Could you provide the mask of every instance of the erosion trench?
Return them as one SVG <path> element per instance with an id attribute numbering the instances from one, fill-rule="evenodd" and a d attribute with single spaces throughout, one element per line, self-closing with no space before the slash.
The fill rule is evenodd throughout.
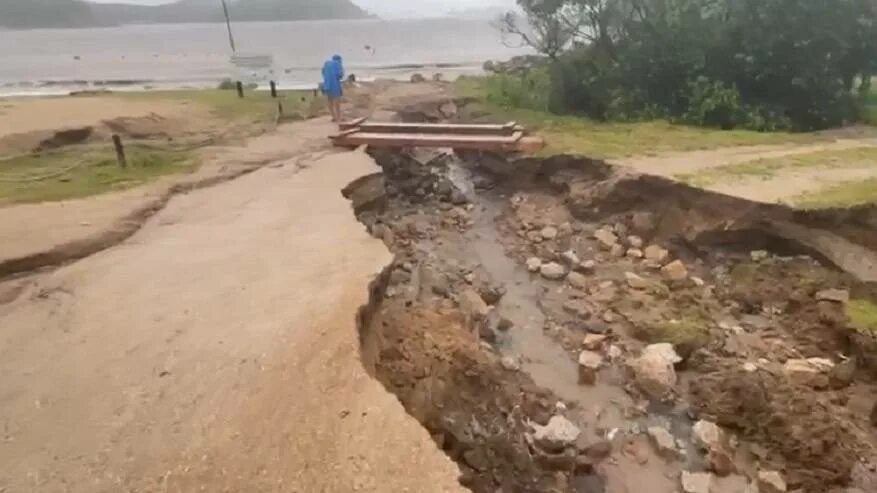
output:
<path id="1" fill-rule="evenodd" d="M 475 492 L 806 492 L 877 491 L 877 436 L 874 432 L 877 361 L 873 310 L 877 301 L 877 210 L 873 208 L 806 212 L 724 196 L 576 156 L 516 160 L 481 154 L 371 152 L 384 172 L 359 179 L 344 190 L 359 220 L 394 253 L 395 259 L 371 286 L 370 301 L 358 318 L 364 365 L 430 433 L 438 447 L 461 466 L 460 483 Z"/>

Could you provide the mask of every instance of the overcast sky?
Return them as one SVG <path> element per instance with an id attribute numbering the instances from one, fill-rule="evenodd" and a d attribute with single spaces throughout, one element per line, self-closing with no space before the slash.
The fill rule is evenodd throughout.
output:
<path id="1" fill-rule="evenodd" d="M 514 5 L 515 0 L 351 0 L 363 8 L 380 16 L 393 17 L 403 16 L 407 17 L 440 15 L 453 10 L 498 7 L 508 8 Z M 154 5 L 164 3 L 169 3 L 168 0 L 90 0 L 103 3 L 126 3 Z"/>

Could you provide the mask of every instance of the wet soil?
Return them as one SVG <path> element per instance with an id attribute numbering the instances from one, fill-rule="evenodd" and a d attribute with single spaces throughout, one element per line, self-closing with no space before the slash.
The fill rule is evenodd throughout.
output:
<path id="1" fill-rule="evenodd" d="M 395 261 L 375 283 L 370 303 L 359 320 L 365 365 L 430 432 L 438 445 L 461 466 L 461 483 L 476 492 L 559 491 L 593 492 L 662 491 L 679 492 L 681 472 L 713 471 L 713 493 L 751 491 L 760 471 L 780 471 L 791 491 L 823 492 L 873 484 L 877 440 L 870 419 L 877 382 L 874 336 L 850 328 L 842 303 L 822 300 L 821 290 L 844 289 L 853 299 L 877 300 L 877 213 L 874 208 L 805 212 L 724 196 L 574 156 L 516 160 L 487 155 L 430 153 L 402 154 L 372 153 L 385 172 L 360 180 L 345 190 L 360 220 L 395 253 Z M 634 383 L 628 364 L 650 343 L 671 342 L 684 360 L 675 366 L 680 380 L 667 400 L 651 401 Z M 782 369 L 787 360 L 819 357 L 833 362 L 830 386 L 811 388 L 789 378 Z M 692 425 L 699 419 L 714 421 L 730 436 L 725 467 L 692 443 Z M 587 335 L 604 339 L 593 349 L 604 360 L 593 385 L 582 385 L 577 361 Z M 548 447 L 534 436 L 554 416 L 564 416 L 581 431 L 575 439 Z M 657 450 L 646 431 L 657 427 L 670 431 L 676 443 L 672 454 Z M 550 280 L 527 269 L 532 258 L 564 267 L 562 279 Z M 661 268 L 678 259 L 687 272 L 675 280 L 668 279 Z M 658 261 L 639 258 L 647 246 L 665 247 L 667 257 Z M 597 231 L 611 231 L 619 246 L 609 249 L 594 236 Z M 636 273 L 649 287 L 633 289 L 626 280 Z"/>

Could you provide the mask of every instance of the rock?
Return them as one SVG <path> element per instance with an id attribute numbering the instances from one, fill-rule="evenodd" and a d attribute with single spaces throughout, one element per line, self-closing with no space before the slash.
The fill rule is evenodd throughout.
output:
<path id="1" fill-rule="evenodd" d="M 658 453 L 665 457 L 671 458 L 675 457 L 678 453 L 673 435 L 666 429 L 658 426 L 648 428 L 647 432 L 651 439 Z"/>
<path id="2" fill-rule="evenodd" d="M 601 334 L 588 334 L 583 338 L 582 348 L 591 351 L 597 351 L 601 349 L 608 336 Z"/>
<path id="3" fill-rule="evenodd" d="M 541 243 L 543 240 L 541 234 L 537 231 L 528 231 L 526 234 L 527 239 L 531 242 L 534 243 Z"/>
<path id="4" fill-rule="evenodd" d="M 830 376 L 830 384 L 832 388 L 837 389 L 845 388 L 853 382 L 857 366 L 857 357 L 851 357 L 836 365 L 832 370 Z"/>
<path id="5" fill-rule="evenodd" d="M 651 284 L 648 280 L 632 272 L 625 272 L 625 278 L 627 283 L 631 288 L 640 290 L 647 289 Z"/>
<path id="6" fill-rule="evenodd" d="M 633 231 L 642 235 L 651 235 L 657 227 L 657 221 L 655 215 L 650 212 L 637 212 L 632 215 L 630 223 Z"/>
<path id="7" fill-rule="evenodd" d="M 636 249 L 640 249 L 643 247 L 644 243 L 641 237 L 634 235 L 632 235 L 627 238 L 629 244 L 631 248 Z"/>
<path id="8" fill-rule="evenodd" d="M 787 490 L 786 482 L 780 473 L 776 471 L 758 471 L 758 479 L 759 493 L 785 493 Z"/>
<path id="9" fill-rule="evenodd" d="M 851 471 L 850 476 L 851 481 L 850 486 L 869 493 L 874 493 L 877 489 L 877 457 L 871 457 L 871 458 L 856 462 Z"/>
<path id="10" fill-rule="evenodd" d="M 491 285 L 482 287 L 479 291 L 482 298 L 488 305 L 496 305 L 502 298 L 506 293 L 505 287 L 499 284 L 495 284 Z"/>
<path id="11" fill-rule="evenodd" d="M 692 283 L 697 287 L 702 287 L 705 285 L 705 281 L 701 278 L 700 277 L 692 276 L 691 279 Z"/>
<path id="12" fill-rule="evenodd" d="M 791 383 L 811 387 L 817 389 L 825 389 L 829 387 L 830 381 L 830 376 L 835 365 L 831 360 L 820 358 L 811 358 L 807 359 L 791 359 L 786 362 L 783 367 L 783 372 L 786 377 Z"/>
<path id="13" fill-rule="evenodd" d="M 641 356 L 630 361 L 629 365 L 634 374 L 634 381 L 643 393 L 653 400 L 663 400 L 672 392 L 677 382 L 677 377 L 674 367 L 674 359 L 668 358 L 666 352 L 662 350 L 657 350 L 650 346 L 643 351 Z"/>
<path id="14" fill-rule="evenodd" d="M 675 365 L 683 360 L 675 350 L 672 344 L 668 343 L 659 343 L 648 346 L 643 352 L 650 352 L 658 354 L 665 359 Z"/>
<path id="15" fill-rule="evenodd" d="M 564 278 L 566 274 L 565 268 L 559 264 L 552 262 L 550 263 L 541 265 L 540 270 L 541 275 L 545 278 L 551 280 L 559 280 Z"/>
<path id="16" fill-rule="evenodd" d="M 506 332 L 511 329 L 515 325 L 512 321 L 505 317 L 500 317 L 499 321 L 497 325 L 497 330 L 502 332 Z"/>
<path id="17" fill-rule="evenodd" d="M 591 320 L 583 323 L 583 329 L 587 332 L 591 334 L 605 334 L 609 332 L 610 328 L 607 323 L 600 320 Z"/>
<path id="18" fill-rule="evenodd" d="M 750 258 L 755 262 L 761 262 L 767 259 L 770 255 L 769 251 L 763 250 L 756 250 L 750 252 Z"/>
<path id="19" fill-rule="evenodd" d="M 615 345 L 611 345 L 607 351 L 607 355 L 609 359 L 614 361 L 619 359 L 623 356 L 623 352 L 620 347 Z"/>
<path id="20" fill-rule="evenodd" d="M 572 234 L 573 232 L 573 227 L 571 223 L 569 222 L 562 222 L 558 227 L 558 233 L 561 235 L 567 236 Z"/>
<path id="21" fill-rule="evenodd" d="M 611 231 L 609 229 L 601 228 L 594 232 L 593 236 L 599 243 L 603 248 L 608 250 L 618 243 L 618 237 Z"/>
<path id="22" fill-rule="evenodd" d="M 579 266 L 582 272 L 588 274 L 594 274 L 596 267 L 596 262 L 593 260 L 587 260 L 580 263 Z"/>
<path id="23" fill-rule="evenodd" d="M 644 250 L 645 258 L 648 260 L 656 262 L 662 262 L 666 260 L 669 255 L 669 251 L 657 245 L 650 245 Z"/>
<path id="24" fill-rule="evenodd" d="M 395 269 L 390 276 L 389 280 L 390 284 L 404 284 L 409 282 L 411 278 L 411 273 L 401 269 Z"/>
<path id="25" fill-rule="evenodd" d="M 463 458 L 465 463 L 477 471 L 482 472 L 489 470 L 489 463 L 483 450 L 478 448 L 473 448 L 463 453 Z"/>
<path id="26" fill-rule="evenodd" d="M 834 289 L 829 289 L 820 291 L 816 295 L 816 299 L 820 301 L 826 301 L 840 303 L 845 303 L 849 302 L 850 298 L 850 294 L 848 290 Z"/>
<path id="27" fill-rule="evenodd" d="M 422 83 L 427 81 L 426 77 L 421 74 L 417 73 L 416 73 L 411 76 L 410 81 L 412 83 Z"/>
<path id="28" fill-rule="evenodd" d="M 588 350 L 583 350 L 580 354 L 578 359 L 579 371 L 579 383 L 583 385 L 594 385 L 596 382 L 598 372 L 603 363 L 603 357 L 598 353 Z"/>
<path id="29" fill-rule="evenodd" d="M 529 271 L 534 273 L 539 271 L 542 265 L 542 260 L 536 257 L 530 257 L 526 262 L 527 267 Z"/>
<path id="30" fill-rule="evenodd" d="M 627 250 L 626 255 L 628 257 L 636 259 L 640 259 L 644 257 L 644 255 L 643 251 L 637 248 L 631 248 Z"/>
<path id="31" fill-rule="evenodd" d="M 579 264 L 580 260 L 574 251 L 568 250 L 561 254 L 561 258 L 570 266 L 573 267 Z"/>
<path id="32" fill-rule="evenodd" d="M 610 456 L 612 452 L 612 443 L 606 439 L 589 445 L 583 449 L 583 454 L 592 461 L 592 463 L 598 462 L 603 460 Z"/>
<path id="33" fill-rule="evenodd" d="M 576 272 L 570 272 L 567 277 L 567 280 L 571 286 L 580 289 L 586 289 L 588 281 L 587 277 L 580 273 Z"/>
<path id="34" fill-rule="evenodd" d="M 681 477 L 682 492 L 687 493 L 711 493 L 712 483 L 712 475 L 709 473 L 698 472 L 700 473 L 692 473 L 687 471 L 683 471 Z"/>
<path id="35" fill-rule="evenodd" d="M 468 288 L 462 292 L 459 299 L 459 303 L 462 310 L 472 319 L 477 320 L 484 320 L 490 312 L 490 308 L 484 301 L 479 293 L 475 289 Z"/>
<path id="36" fill-rule="evenodd" d="M 717 450 L 721 450 L 723 446 L 723 432 L 715 423 L 704 420 L 700 420 L 692 427 L 692 436 L 694 444 L 704 450 L 708 451 Z"/>
<path id="37" fill-rule="evenodd" d="M 559 451 L 573 444 L 579 436 L 581 432 L 577 426 L 564 417 L 559 415 L 555 415 L 549 421 L 547 425 L 543 426 L 534 423 L 532 425 L 534 429 L 533 438 L 537 445 L 547 451 Z"/>
<path id="38" fill-rule="evenodd" d="M 556 238 L 558 234 L 557 228 L 551 226 L 547 226 L 540 231 L 541 237 L 545 240 L 552 240 Z"/>
<path id="39" fill-rule="evenodd" d="M 610 310 L 608 310 L 603 313 L 602 318 L 602 319 L 605 323 L 609 324 L 614 322 L 616 316 L 614 312 Z"/>
<path id="40" fill-rule="evenodd" d="M 501 364 L 503 368 L 509 371 L 518 371 L 522 368 L 519 361 L 518 358 L 510 356 L 506 356 L 501 359 Z"/>
<path id="41" fill-rule="evenodd" d="M 688 273 L 687 269 L 683 263 L 678 260 L 676 260 L 662 267 L 661 271 L 664 276 L 669 279 L 673 281 L 680 281 L 684 280 L 688 277 Z"/>
<path id="42" fill-rule="evenodd" d="M 623 257 L 625 254 L 625 250 L 623 246 L 619 243 L 615 243 L 617 244 L 612 245 L 610 249 L 610 254 L 614 256 L 615 257 Z"/>
<path id="43" fill-rule="evenodd" d="M 743 370 L 748 373 L 752 373 L 757 372 L 758 368 L 756 364 L 751 362 L 747 362 L 742 365 Z"/>
<path id="44" fill-rule="evenodd" d="M 708 453 L 708 458 L 711 470 L 719 477 L 724 477 L 728 476 L 736 471 L 736 468 L 733 461 L 728 453 L 723 450 L 713 450 Z"/>

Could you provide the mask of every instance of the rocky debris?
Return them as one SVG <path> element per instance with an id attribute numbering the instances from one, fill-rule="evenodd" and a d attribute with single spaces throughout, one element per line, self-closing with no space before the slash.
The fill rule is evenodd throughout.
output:
<path id="1" fill-rule="evenodd" d="M 578 358 L 579 372 L 579 383 L 583 385 L 594 385 L 596 382 L 597 374 L 603 363 L 603 357 L 598 353 L 588 350 L 582 350 Z"/>
<path id="2" fill-rule="evenodd" d="M 505 332 L 509 331 L 513 326 L 514 328 L 514 323 L 509 319 L 505 317 L 500 317 L 497 326 L 497 330 L 501 332 Z"/>
<path id="3" fill-rule="evenodd" d="M 621 348 L 615 345 L 611 345 L 607 351 L 607 355 L 609 359 L 614 361 L 619 359 L 623 356 L 623 352 Z"/>
<path id="4" fill-rule="evenodd" d="M 641 237 L 634 235 L 630 235 L 627 239 L 629 246 L 634 249 L 640 249 L 643 247 L 644 243 Z"/>
<path id="5" fill-rule="evenodd" d="M 658 453 L 665 457 L 673 458 L 677 455 L 678 451 L 676 447 L 675 439 L 671 433 L 665 428 L 659 426 L 649 427 L 647 431 Z"/>
<path id="6" fill-rule="evenodd" d="M 851 482 L 850 486 L 860 489 L 863 492 L 871 493 L 877 491 L 877 457 L 873 457 L 869 460 L 864 460 L 856 462 L 853 466 L 850 475 Z"/>
<path id="7" fill-rule="evenodd" d="M 603 334 L 599 334 L 589 333 L 584 337 L 582 345 L 583 349 L 591 351 L 596 351 L 600 350 L 605 342 L 609 337 Z"/>
<path id="8" fill-rule="evenodd" d="M 567 447 L 573 445 L 581 433 L 580 429 L 565 417 L 560 415 L 554 415 L 545 426 L 541 426 L 535 423 L 531 424 L 534 431 L 532 438 L 537 445 L 544 450 L 551 452 L 561 451 Z"/>
<path id="9" fill-rule="evenodd" d="M 521 366 L 518 358 L 511 356 L 506 356 L 501 359 L 501 364 L 503 368 L 509 371 L 519 371 L 521 368 Z"/>
<path id="10" fill-rule="evenodd" d="M 579 318 L 586 319 L 590 317 L 591 313 L 590 308 L 588 304 L 579 299 L 571 299 L 563 304 L 563 310 L 570 314 L 574 315 Z"/>
<path id="11" fill-rule="evenodd" d="M 695 473 L 683 471 L 681 475 L 681 481 L 682 491 L 685 493 L 711 493 L 713 478 L 710 473 L 699 472 Z"/>
<path id="12" fill-rule="evenodd" d="M 580 263 L 579 267 L 582 272 L 586 274 L 594 274 L 596 267 L 596 262 L 593 260 L 587 260 Z"/>
<path id="13" fill-rule="evenodd" d="M 651 235 L 657 227 L 657 219 L 654 213 L 648 212 L 637 212 L 631 215 L 630 225 L 633 231 L 640 235 Z"/>
<path id="14" fill-rule="evenodd" d="M 846 303 L 850 301 L 850 295 L 849 291 L 840 289 L 826 289 L 816 293 L 816 299 L 820 301 L 826 301 L 840 303 Z"/>
<path id="15" fill-rule="evenodd" d="M 858 359 L 854 356 L 849 358 L 834 366 L 830 375 L 830 384 L 833 389 L 840 389 L 849 386 L 853 382 L 858 364 Z"/>
<path id="16" fill-rule="evenodd" d="M 637 248 L 631 248 L 626 251 L 626 256 L 635 259 L 640 259 L 644 257 L 644 255 L 643 251 Z"/>
<path id="17" fill-rule="evenodd" d="M 669 251 L 657 245 L 650 245 L 644 250 L 645 258 L 650 261 L 658 262 L 662 262 L 666 260 L 669 256 Z"/>
<path id="18" fill-rule="evenodd" d="M 786 482 L 780 473 L 776 471 L 758 471 L 758 479 L 759 493 L 785 493 L 787 490 Z"/>
<path id="19" fill-rule="evenodd" d="M 600 320 L 591 320 L 584 323 L 582 327 L 585 331 L 591 334 L 606 334 L 611 329 L 607 323 Z"/>
<path id="20" fill-rule="evenodd" d="M 539 271 L 542 265 L 542 260 L 536 257 L 530 257 L 526 262 L 527 267 L 529 271 L 534 273 Z"/>
<path id="21" fill-rule="evenodd" d="M 459 298 L 460 307 L 470 320 L 485 320 L 490 312 L 490 308 L 477 291 L 471 288 L 468 288 L 462 292 Z"/>
<path id="22" fill-rule="evenodd" d="M 692 276 L 691 279 L 692 283 L 697 287 L 702 287 L 705 285 L 705 281 L 701 278 L 696 276 Z"/>
<path id="23" fill-rule="evenodd" d="M 635 273 L 631 272 L 625 272 L 625 278 L 627 283 L 631 288 L 641 290 L 647 289 L 651 284 L 648 280 L 642 277 Z"/>
<path id="24" fill-rule="evenodd" d="M 721 429 L 718 425 L 710 421 L 704 420 L 697 421 L 692 429 L 692 437 L 695 445 L 706 451 L 721 450 L 723 446 L 723 433 Z"/>
<path id="25" fill-rule="evenodd" d="M 661 272 L 667 278 L 673 281 L 681 281 L 687 279 L 688 275 L 688 271 L 684 264 L 680 260 L 676 260 L 662 267 Z"/>
<path id="26" fill-rule="evenodd" d="M 540 235 L 542 239 L 547 241 L 555 239 L 558 235 L 558 229 L 552 226 L 546 226 L 540 231 Z"/>
<path id="27" fill-rule="evenodd" d="M 573 232 L 573 227 L 571 223 L 567 222 L 562 222 L 558 227 L 558 232 L 560 235 L 567 236 L 572 234 Z"/>
<path id="28" fill-rule="evenodd" d="M 811 358 L 807 359 L 791 359 L 786 362 L 783 367 L 783 373 L 788 380 L 793 384 L 811 387 L 817 389 L 825 389 L 829 387 L 830 381 L 830 377 L 835 365 L 832 361 L 824 358 Z"/>
<path id="29" fill-rule="evenodd" d="M 770 257 L 770 253 L 765 250 L 755 250 L 750 252 L 750 257 L 753 262 L 762 262 Z"/>
<path id="30" fill-rule="evenodd" d="M 677 382 L 677 376 L 673 365 L 681 359 L 670 346 L 671 355 L 666 349 L 667 344 L 659 344 L 646 347 L 642 352 L 641 356 L 630 361 L 629 365 L 634 374 L 634 381 L 643 393 L 655 400 L 664 400 L 673 390 Z"/>
<path id="31" fill-rule="evenodd" d="M 610 456 L 612 452 L 612 443 L 607 440 L 603 440 L 591 444 L 585 447 L 582 451 L 583 455 L 587 457 L 592 463 L 600 462 Z"/>
<path id="32" fill-rule="evenodd" d="M 588 282 L 587 277 L 580 273 L 576 272 L 570 272 L 567 277 L 568 283 L 572 286 L 579 289 L 586 289 Z"/>
<path id="33" fill-rule="evenodd" d="M 489 305 L 496 305 L 506 293 L 505 287 L 500 284 L 492 284 L 483 286 L 478 290 L 483 300 Z"/>
<path id="34" fill-rule="evenodd" d="M 541 265 L 540 270 L 541 275 L 545 278 L 551 280 L 559 280 L 564 278 L 566 274 L 566 269 L 561 265 L 552 261 L 551 263 Z"/>
<path id="35" fill-rule="evenodd" d="M 562 260 L 570 266 L 573 267 L 580 264 L 580 260 L 576 253 L 571 250 L 567 250 L 561 254 Z"/>
<path id="36" fill-rule="evenodd" d="M 598 241 L 602 248 L 607 250 L 611 249 L 614 245 L 618 244 L 618 237 L 610 229 L 606 228 L 602 228 L 594 231 L 593 237 Z"/>

